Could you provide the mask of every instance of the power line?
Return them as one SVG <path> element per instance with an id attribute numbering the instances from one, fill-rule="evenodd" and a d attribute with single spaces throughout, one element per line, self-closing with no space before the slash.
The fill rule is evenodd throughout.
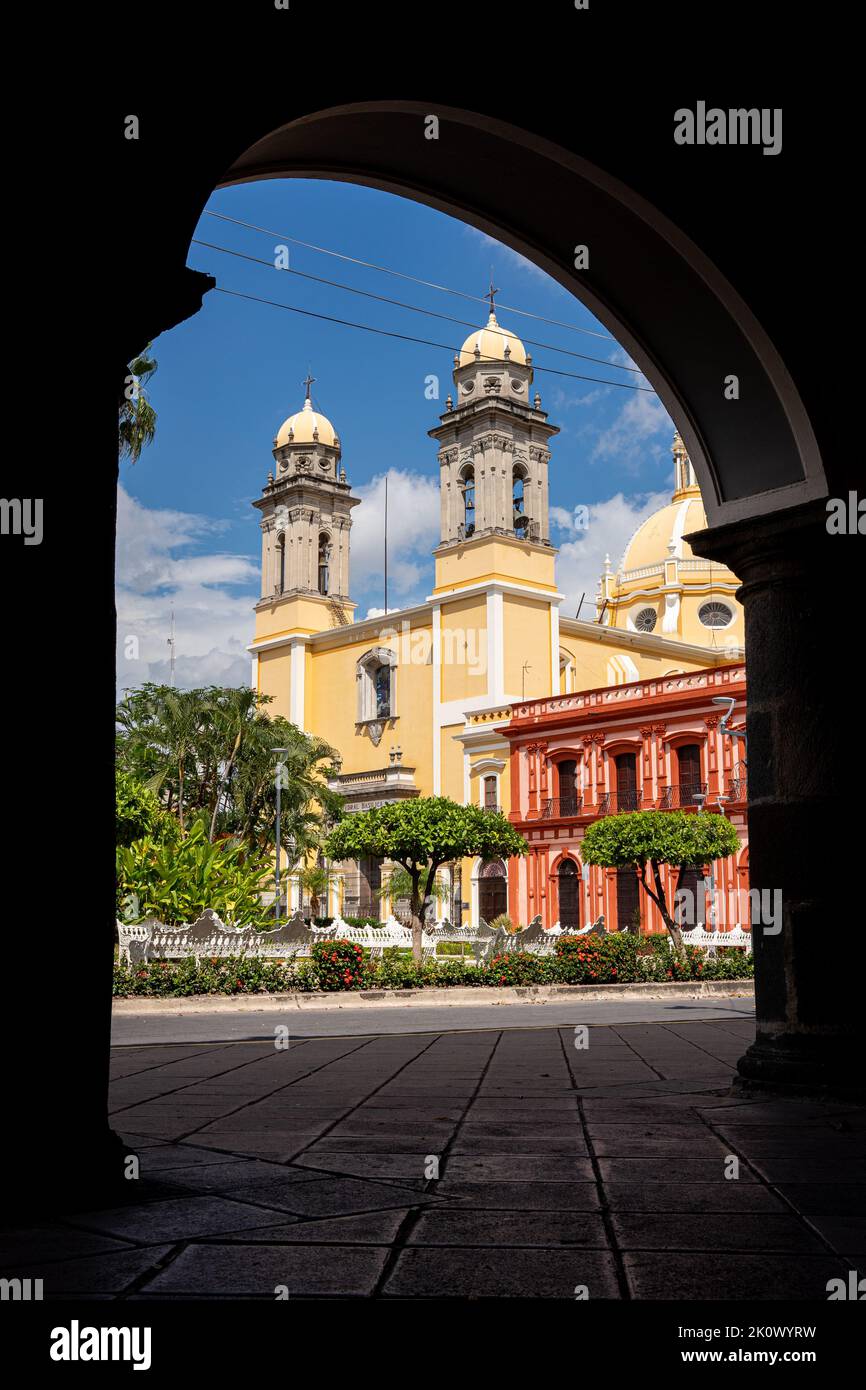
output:
<path id="1" fill-rule="evenodd" d="M 457 349 L 451 344 L 444 344 L 339 318 L 284 304 L 269 299 L 240 292 L 216 285 L 215 292 L 266 305 L 311 318 L 357 329 L 370 333 L 455 353 Z M 577 380 L 655 394 L 653 388 L 637 386 L 627 382 L 611 381 L 533 364 L 533 370 Z M 483 357 L 479 360 L 495 362 L 502 359 Z"/>
<path id="2" fill-rule="evenodd" d="M 486 303 L 487 296 L 478 296 L 430 281 L 387 267 L 326 248 L 210 210 L 204 209 L 206 215 L 288 242 L 299 245 L 318 253 L 330 256 L 430 288 L 476 302 Z M 576 325 L 556 320 L 505 304 L 500 304 L 501 309 L 542 322 L 616 343 L 613 336 Z"/>
<path id="3" fill-rule="evenodd" d="M 482 332 L 477 324 L 381 295 L 352 286 L 291 268 L 276 266 L 273 261 L 260 258 L 198 239 L 193 237 L 192 243 L 257 264 L 282 273 L 286 273 L 318 283 L 343 290 L 370 299 Z M 539 341 L 526 338 L 521 340 L 533 346 L 604 366 L 608 368 L 642 374 L 639 368 L 615 363 Z M 483 330 L 507 339 L 512 335 L 498 327 L 485 327 Z"/>

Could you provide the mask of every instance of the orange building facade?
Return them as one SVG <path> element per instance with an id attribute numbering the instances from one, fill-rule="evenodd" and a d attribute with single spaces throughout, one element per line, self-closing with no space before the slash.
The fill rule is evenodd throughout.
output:
<path id="1" fill-rule="evenodd" d="M 734 826 L 742 843 L 737 854 L 702 869 L 661 868 L 667 903 L 673 907 L 677 890 L 691 890 L 695 920 L 720 929 L 748 923 L 748 847 L 744 740 L 722 729 L 745 730 L 746 670 L 742 663 L 512 704 L 510 722 L 501 730 L 510 745 L 511 821 L 528 842 L 529 854 L 508 864 L 509 914 L 515 922 L 526 923 L 539 914 L 545 928 L 579 929 L 603 916 L 608 930 L 638 928 L 645 933 L 665 930 L 658 908 L 638 885 L 635 872 L 582 864 L 581 845 L 586 826 L 604 816 L 638 810 L 684 810 L 692 814 L 724 812 Z"/>

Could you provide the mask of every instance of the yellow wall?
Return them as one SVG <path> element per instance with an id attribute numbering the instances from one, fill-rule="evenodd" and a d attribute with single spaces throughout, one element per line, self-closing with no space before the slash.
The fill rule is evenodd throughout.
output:
<path id="1" fill-rule="evenodd" d="M 538 698 L 552 694 L 551 684 L 550 603 L 506 594 L 504 600 L 504 690 L 519 700 L 525 689 L 525 698 Z M 523 672 L 524 663 L 529 663 L 529 669 Z"/>
<path id="2" fill-rule="evenodd" d="M 485 537 L 458 545 L 452 545 L 441 551 L 434 551 L 436 583 L 433 592 L 437 594 L 455 588 L 496 579 L 534 585 L 555 592 L 555 558 L 557 551 L 552 547 L 542 547 L 506 537 Z"/>
<path id="3" fill-rule="evenodd" d="M 488 691 L 487 611 L 486 596 L 482 594 L 441 603 L 441 672 L 440 697 L 443 702 L 459 699 L 472 699 L 485 696 Z"/>

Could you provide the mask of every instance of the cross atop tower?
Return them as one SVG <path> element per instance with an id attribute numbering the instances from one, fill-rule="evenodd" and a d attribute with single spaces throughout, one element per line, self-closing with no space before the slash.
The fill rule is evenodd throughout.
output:
<path id="1" fill-rule="evenodd" d="M 495 294 L 499 292 L 498 288 L 494 286 L 493 277 L 493 272 L 491 266 L 491 276 L 487 296 L 490 301 L 490 314 L 492 318 L 495 318 L 495 309 L 494 298 Z"/>
<path id="2" fill-rule="evenodd" d="M 305 387 L 305 399 L 310 402 L 311 399 L 311 385 L 315 382 L 316 378 L 312 377 L 309 367 L 307 376 L 304 380 L 303 383 Z"/>

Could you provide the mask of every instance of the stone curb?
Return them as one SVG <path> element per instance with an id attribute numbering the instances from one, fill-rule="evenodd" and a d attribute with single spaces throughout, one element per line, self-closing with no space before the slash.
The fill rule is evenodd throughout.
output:
<path id="1" fill-rule="evenodd" d="M 118 998 L 113 1001 L 114 1013 L 125 1017 L 158 1013 L 236 1012 L 261 1011 L 269 1007 L 307 1009 L 363 1009 L 367 1007 L 405 1007 L 416 1005 L 443 1007 L 467 1004 L 487 1004 L 532 1003 L 541 1005 L 568 1000 L 617 1000 L 636 997 L 649 1000 L 745 997 L 753 997 L 754 981 L 746 979 L 725 981 L 659 982 L 590 986 L 582 985 L 551 985 L 492 987 L 454 987 L 371 991 L 296 992 L 235 996 L 206 995 L 151 999 L 145 998 Z"/>

